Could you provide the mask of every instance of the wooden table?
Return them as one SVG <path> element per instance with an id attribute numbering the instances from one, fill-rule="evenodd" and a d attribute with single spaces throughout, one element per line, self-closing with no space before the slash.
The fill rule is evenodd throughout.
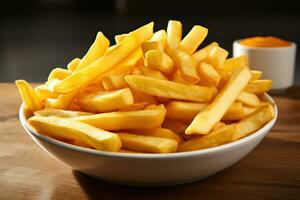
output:
<path id="1" fill-rule="evenodd" d="M 275 98 L 279 108 L 279 118 L 274 128 L 257 148 L 239 163 L 214 176 L 201 181 L 183 185 L 170 187 L 150 188 L 129 187 L 99 181 L 72 170 L 67 166 L 51 158 L 32 141 L 22 128 L 18 119 L 18 109 L 21 101 L 14 85 L 3 83 L 0 87 L 0 199 L 173 199 L 278 199 L 300 199 L 300 87 L 293 87 L 284 94 Z"/>

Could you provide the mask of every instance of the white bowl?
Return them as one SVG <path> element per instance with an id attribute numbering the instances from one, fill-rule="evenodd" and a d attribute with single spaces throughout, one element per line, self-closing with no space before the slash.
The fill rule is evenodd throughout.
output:
<path id="1" fill-rule="evenodd" d="M 239 161 L 256 147 L 273 126 L 277 118 L 277 108 L 275 105 L 275 118 L 259 130 L 248 136 L 237 141 L 208 149 L 184 152 L 165 154 L 140 154 L 107 152 L 80 147 L 65 143 L 38 133 L 31 129 L 27 122 L 23 111 L 24 105 L 20 107 L 19 117 L 22 125 L 26 131 L 37 144 L 51 156 L 70 166 L 70 167 L 83 173 L 99 179 L 117 183 L 130 185 L 151 186 L 173 185 L 191 182 L 202 179 L 215 174 L 225 169 Z M 269 95 L 265 95 L 265 99 L 270 102 L 275 103 Z"/>

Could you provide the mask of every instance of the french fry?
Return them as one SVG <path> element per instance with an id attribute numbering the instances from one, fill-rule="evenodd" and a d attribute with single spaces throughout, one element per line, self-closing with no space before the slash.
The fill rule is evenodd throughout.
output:
<path id="1" fill-rule="evenodd" d="M 80 58 L 76 58 L 74 59 L 68 63 L 67 68 L 68 70 L 72 72 L 76 71 L 76 69 L 81 61 L 81 59 Z"/>
<path id="2" fill-rule="evenodd" d="M 251 81 L 257 80 L 261 78 L 262 72 L 260 71 L 255 70 L 251 70 L 252 76 Z"/>
<path id="3" fill-rule="evenodd" d="M 155 128 L 151 129 L 145 129 L 137 130 L 139 129 L 133 130 L 128 130 L 127 132 L 134 134 L 141 135 L 156 137 L 172 139 L 177 141 L 178 143 L 182 142 L 182 138 L 171 130 L 170 129 L 162 128 Z"/>
<path id="4" fill-rule="evenodd" d="M 194 53 L 192 57 L 199 63 L 205 60 L 208 56 L 214 47 L 219 46 L 219 44 L 215 42 L 213 42 L 211 43 L 205 47 L 201 49 Z"/>
<path id="5" fill-rule="evenodd" d="M 196 83 L 199 81 L 199 77 L 198 76 L 196 66 L 197 68 L 197 62 L 188 54 L 183 51 L 178 49 L 173 49 L 175 50 L 170 51 L 170 55 L 174 62 L 181 72 L 181 73 L 185 79 L 191 82 Z"/>
<path id="6" fill-rule="evenodd" d="M 109 41 L 104 35 L 102 32 L 98 32 L 96 38 L 94 42 L 91 46 L 86 54 L 81 60 L 81 61 L 78 65 L 75 71 L 78 71 L 89 65 L 99 58 L 103 56 L 109 46 L 110 42 Z"/>
<path id="7" fill-rule="evenodd" d="M 147 54 L 145 53 L 151 50 L 158 50 L 163 51 L 163 46 L 157 41 L 148 41 L 142 44 L 142 48 L 143 54 Z"/>
<path id="8" fill-rule="evenodd" d="M 34 112 L 34 115 L 39 116 L 49 117 L 53 116 L 56 117 L 69 118 L 93 114 L 93 113 L 77 111 L 72 111 L 59 109 L 47 108 L 49 109 L 45 109 L 39 110 Z"/>
<path id="9" fill-rule="evenodd" d="M 222 48 L 218 46 L 217 46 L 213 48 L 206 59 L 206 60 L 208 63 L 213 65 L 217 70 L 221 68 L 222 68 L 223 64 L 226 59 L 228 55 L 228 52 Z"/>
<path id="10" fill-rule="evenodd" d="M 256 111 L 250 114 L 239 122 L 238 123 L 239 127 L 239 131 L 235 133 L 232 139 L 232 141 L 234 141 L 244 137 L 256 131 L 262 127 L 274 118 L 274 110 L 272 106 L 270 105 L 264 105 L 260 107 L 256 110 Z"/>
<path id="11" fill-rule="evenodd" d="M 231 58 L 225 60 L 223 66 L 221 68 L 225 70 L 232 71 L 232 72 L 236 70 L 237 68 L 244 67 L 248 67 L 249 65 L 248 61 L 248 57 L 246 55 L 242 55 L 242 56 Z"/>
<path id="12" fill-rule="evenodd" d="M 132 88 L 131 89 L 133 96 L 135 104 L 136 103 L 145 103 L 145 102 L 149 104 L 149 105 L 152 104 L 158 104 L 158 103 L 155 97 L 152 96 L 148 94 Z"/>
<path id="13" fill-rule="evenodd" d="M 15 81 L 15 83 L 18 88 L 19 93 L 25 105 L 26 109 L 33 113 L 34 112 L 43 108 L 43 104 L 42 102 L 35 91 L 30 85 L 29 83 L 24 80 L 19 80 Z"/>
<path id="14" fill-rule="evenodd" d="M 105 151 L 118 151 L 121 146 L 121 142 L 119 136 L 116 134 L 105 131 L 86 124 L 74 121 L 66 118 L 52 117 L 35 116 L 28 120 L 29 124 L 39 133 L 61 138 L 69 139 L 74 140 L 81 141 L 97 149 Z"/>
<path id="15" fill-rule="evenodd" d="M 258 107 L 243 106 L 243 108 L 245 116 L 247 116 L 252 113 L 258 109 Z"/>
<path id="16" fill-rule="evenodd" d="M 48 81 L 55 79 L 62 80 L 69 76 L 69 74 L 70 76 L 72 72 L 69 70 L 60 68 L 56 68 L 52 70 L 48 77 Z"/>
<path id="17" fill-rule="evenodd" d="M 190 123 L 193 119 L 203 108 L 207 106 L 207 104 L 203 103 L 182 102 L 180 102 L 182 101 L 172 101 L 166 105 L 167 113 L 166 112 L 166 117 L 177 120 Z"/>
<path id="18" fill-rule="evenodd" d="M 149 67 L 145 67 L 141 66 L 143 67 L 139 67 L 140 72 L 141 70 L 141 75 L 142 75 L 158 79 L 167 80 L 168 80 L 166 76 L 160 71 L 153 69 Z"/>
<path id="19" fill-rule="evenodd" d="M 146 52 L 145 57 L 146 64 L 147 66 L 160 71 L 167 75 L 172 73 L 173 72 L 174 64 L 172 59 L 166 54 L 163 51 L 159 50 L 150 50 Z"/>
<path id="20" fill-rule="evenodd" d="M 121 43 L 125 38 L 127 34 L 119 34 L 121 35 L 116 35 L 115 37 L 115 41 L 117 45 Z"/>
<path id="21" fill-rule="evenodd" d="M 78 101 L 81 107 L 88 111 L 97 113 L 100 112 L 109 112 L 117 110 L 122 107 L 129 106 L 127 105 L 132 105 L 134 102 L 132 94 L 129 88 L 124 88 L 126 89 L 122 89 L 113 91 L 100 91 L 88 94 L 84 94 L 78 97 Z"/>
<path id="22" fill-rule="evenodd" d="M 272 85 L 272 81 L 270 80 L 254 80 L 249 83 L 245 89 L 245 91 L 250 92 L 257 94 L 261 94 L 267 92 L 271 89 Z"/>
<path id="23" fill-rule="evenodd" d="M 260 105 L 260 103 L 261 103 L 259 98 L 254 94 L 249 92 L 243 91 L 243 93 L 242 91 L 237 99 L 239 101 L 243 104 L 243 105 L 256 107 Z"/>
<path id="24" fill-rule="evenodd" d="M 164 119 L 166 111 L 164 107 L 163 109 L 151 109 L 135 111 L 118 112 L 103 113 L 92 115 L 83 116 L 72 118 L 73 120 L 89 124 L 98 128 L 110 131 L 118 130 L 131 129 L 140 129 L 155 128 L 159 127 L 162 123 Z"/>
<path id="25" fill-rule="evenodd" d="M 128 85 L 125 80 L 124 77 L 124 75 L 109 75 L 111 76 L 106 76 L 102 78 L 102 84 L 104 89 L 107 90 L 115 90 L 124 88 L 128 87 Z"/>
<path id="26" fill-rule="evenodd" d="M 168 51 L 177 48 L 182 38 L 182 25 L 180 21 L 171 20 L 168 22 L 167 31 L 167 46 L 166 50 Z"/>
<path id="27" fill-rule="evenodd" d="M 122 147 L 125 149 L 141 152 L 148 153 L 172 153 L 177 151 L 178 143 L 176 140 L 164 138 L 155 137 L 140 135 L 125 133 L 120 133 L 118 134 L 121 139 L 122 143 Z"/>
<path id="28" fill-rule="evenodd" d="M 166 118 L 165 119 L 162 125 L 163 128 L 169 129 L 171 130 L 178 135 L 184 135 L 185 131 L 188 126 L 188 125 L 180 121 L 172 119 Z"/>
<path id="29" fill-rule="evenodd" d="M 120 153 L 132 153 L 130 154 L 135 153 L 142 153 L 140 152 L 130 150 L 122 149 L 121 149 L 117 152 Z"/>
<path id="30" fill-rule="evenodd" d="M 205 83 L 205 85 L 210 86 L 218 86 L 221 79 L 221 77 L 219 73 L 217 72 L 213 66 L 207 63 L 203 62 L 199 64 L 197 68 L 198 74 L 200 78 L 200 83 L 206 82 Z"/>
<path id="31" fill-rule="evenodd" d="M 217 95 L 212 103 L 204 108 L 194 119 L 185 132 L 187 134 L 208 134 L 215 124 L 219 122 L 230 107 L 237 98 L 241 92 L 246 86 L 251 78 L 251 74 L 249 68 L 240 68 L 233 73 L 229 81 Z"/>
<path id="32" fill-rule="evenodd" d="M 47 98 L 45 102 L 45 107 L 48 108 L 63 109 L 67 109 L 70 105 L 75 97 L 76 97 L 77 93 L 76 90 L 75 92 L 68 94 L 60 95 L 56 98 Z"/>
<path id="33" fill-rule="evenodd" d="M 234 134 L 238 133 L 238 128 L 237 124 L 229 124 L 231 125 L 226 125 L 206 135 L 200 136 L 195 137 L 179 145 L 178 151 L 190 151 L 204 149 L 213 147 L 227 143 L 231 142 Z"/>
<path id="34" fill-rule="evenodd" d="M 56 94 L 50 91 L 46 85 L 45 84 L 41 84 L 43 85 L 40 85 L 36 87 L 35 86 L 35 90 L 34 88 L 35 92 L 41 101 L 45 101 L 45 99 L 50 98 L 57 98 L 58 96 L 58 94 Z"/>
<path id="35" fill-rule="evenodd" d="M 217 125 L 216 123 L 212 129 L 212 131 L 215 131 L 219 129 L 224 126 L 225 126 L 227 125 L 223 122 L 218 122 Z"/>
<path id="36" fill-rule="evenodd" d="M 188 85 L 165 80 L 161 80 L 139 75 L 129 75 L 125 77 L 125 79 L 131 88 L 154 96 L 180 100 L 184 100 L 200 102 L 210 102 L 213 98 L 215 94 L 216 90 L 214 88 L 210 88 L 201 86 L 192 85 Z"/>
<path id="37" fill-rule="evenodd" d="M 160 44 L 160 48 L 163 50 L 164 50 L 166 45 L 167 39 L 167 34 L 165 30 L 160 30 L 156 32 L 155 32 L 150 40 L 151 41 L 155 41 L 159 43 Z"/>
<path id="38" fill-rule="evenodd" d="M 141 103 L 136 103 L 123 107 L 119 108 L 118 111 L 132 111 L 141 110 L 145 108 L 148 104 L 147 102 L 139 102 Z"/>
<path id="39" fill-rule="evenodd" d="M 236 121 L 240 120 L 245 117 L 243 106 L 241 102 L 234 102 L 230 107 L 222 118 L 222 120 L 227 121 Z"/>
<path id="40" fill-rule="evenodd" d="M 111 69 L 119 63 L 129 55 L 144 42 L 148 40 L 152 37 L 153 33 L 153 22 L 152 22 L 128 34 L 122 42 L 109 52 L 108 52 L 103 56 L 84 68 L 73 73 L 65 79 L 60 83 L 56 85 L 54 89 L 55 93 L 63 94 L 70 93 L 81 88 L 89 83 L 93 81 Z"/>
<path id="41" fill-rule="evenodd" d="M 193 83 L 183 78 L 182 73 L 181 74 L 180 70 L 175 70 L 172 76 L 172 81 L 179 83 L 188 84 L 193 84 Z"/>
<path id="42" fill-rule="evenodd" d="M 196 51 L 198 47 L 203 41 L 206 37 L 208 33 L 208 29 L 198 25 L 195 25 L 190 31 L 183 39 L 178 46 L 178 49 L 180 49 L 188 53 L 188 54 L 192 54 Z"/>

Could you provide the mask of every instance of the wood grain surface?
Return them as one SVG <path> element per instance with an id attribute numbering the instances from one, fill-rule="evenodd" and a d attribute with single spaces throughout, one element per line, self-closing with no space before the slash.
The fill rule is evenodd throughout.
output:
<path id="1" fill-rule="evenodd" d="M 245 158 L 238 163 L 222 172 L 204 180 L 179 186 L 152 188 L 122 186 L 96 180 L 71 169 L 62 163 L 50 157 L 32 141 L 22 128 L 18 119 L 18 109 L 21 102 L 16 87 L 12 84 L 1 83 L 0 88 L 0 199 L 124 199 L 195 199 L 300 199 L 300 87 L 293 87 L 284 94 L 274 97 L 279 109 L 279 117 L 275 126 L 259 146 Z"/>

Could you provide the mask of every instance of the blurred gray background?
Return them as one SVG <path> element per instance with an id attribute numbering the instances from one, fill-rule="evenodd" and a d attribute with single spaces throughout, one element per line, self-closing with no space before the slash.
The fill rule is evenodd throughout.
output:
<path id="1" fill-rule="evenodd" d="M 0 82 L 10 82 L 20 78 L 30 81 L 44 81 L 52 67 L 64 67 L 73 58 L 83 56 L 93 41 L 97 31 L 101 30 L 112 42 L 114 35 L 130 31 L 150 21 L 154 21 L 156 30 L 166 27 L 169 19 L 181 20 L 184 26 L 184 30 L 186 34 L 193 25 L 199 24 L 209 28 L 209 34 L 204 44 L 215 41 L 228 50 L 232 51 L 232 42 L 237 39 L 257 35 L 273 35 L 300 44 L 300 10 L 297 6 L 297 1 L 291 0 L 280 1 L 276 0 L 262 0 L 240 1 L 236 0 L 218 1 L 188 0 L 179 1 L 171 0 L 153 0 L 149 1 L 133 0 L 116 0 L 112 1 L 90 0 L 2 0 L 0 4 Z M 300 85 L 299 50 L 297 54 L 296 77 L 295 83 Z"/>

